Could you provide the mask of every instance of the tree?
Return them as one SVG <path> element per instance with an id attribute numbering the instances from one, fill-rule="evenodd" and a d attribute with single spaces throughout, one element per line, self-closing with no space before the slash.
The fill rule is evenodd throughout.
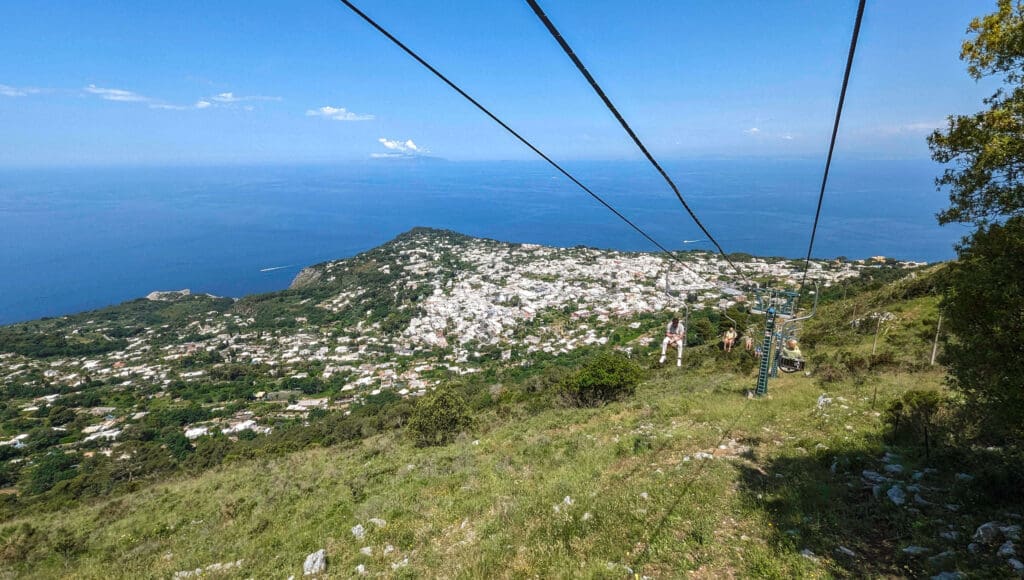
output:
<path id="1" fill-rule="evenodd" d="M 1024 217 L 1012 217 L 1003 224 L 995 224 L 979 229 L 959 251 L 959 260 L 951 269 L 949 290 L 943 304 L 947 313 L 948 327 L 954 338 L 945 346 L 944 361 L 951 369 L 951 385 L 964 394 L 973 416 L 985 419 L 985 433 L 997 439 L 1003 435 L 1024 434 L 1024 310 Z"/>
<path id="2" fill-rule="evenodd" d="M 464 399 L 451 387 L 442 387 L 418 401 L 408 422 L 408 429 L 417 447 L 422 447 L 446 444 L 462 431 L 471 427 L 473 423 L 469 408 Z"/>
<path id="3" fill-rule="evenodd" d="M 944 359 L 951 371 L 950 384 L 964 395 L 972 418 L 985 422 L 982 433 L 994 437 L 1020 435 L 1024 432 L 1024 323 L 1021 301 L 1024 294 L 1024 3 L 1020 0 L 999 0 L 996 12 L 973 20 L 967 30 L 971 36 L 963 43 L 961 55 L 972 78 L 1001 77 L 1004 85 L 985 101 L 986 109 L 972 115 L 950 116 L 946 130 L 936 130 L 928 139 L 933 159 L 948 166 L 936 181 L 939 188 L 949 187 L 951 206 L 937 215 L 941 224 L 957 222 L 976 225 L 977 230 L 957 247 L 959 260 L 950 267 L 948 291 L 943 303 L 951 335 Z"/>
<path id="4" fill-rule="evenodd" d="M 707 318 L 701 317 L 691 324 L 691 329 L 688 335 L 688 345 L 704 344 L 716 341 L 718 337 L 718 333 L 713 323 Z"/>
<path id="5" fill-rule="evenodd" d="M 51 451 L 38 459 L 35 466 L 30 470 L 24 484 L 24 491 L 28 494 L 38 494 L 47 491 L 60 481 L 72 478 L 76 475 L 75 466 L 78 462 L 78 457 L 74 455 L 69 455 L 59 451 Z"/>
<path id="6" fill-rule="evenodd" d="M 561 394 L 568 403 L 577 406 L 596 406 L 633 395 L 642 378 L 642 372 L 638 365 L 621 354 L 610 351 L 602 351 L 585 362 L 579 369 L 565 377 L 561 386 Z"/>
<path id="7" fill-rule="evenodd" d="M 968 73 L 977 80 L 994 75 L 1002 75 L 1005 85 L 984 101 L 988 108 L 975 114 L 950 116 L 946 130 L 937 130 L 928 137 L 932 158 L 939 163 L 952 164 L 936 182 L 941 187 L 949 186 L 951 206 L 937 215 L 940 223 L 971 223 L 980 226 L 1009 217 L 1024 215 L 1024 3 L 1017 0 L 999 0 L 996 13 L 972 20 L 968 29 L 974 36 L 963 43 L 961 58 L 968 62 Z"/>
<path id="8" fill-rule="evenodd" d="M 54 406 L 49 409 L 48 417 L 51 425 L 56 426 L 64 425 L 74 420 L 77 415 L 75 411 L 66 407 L 60 406 Z"/>

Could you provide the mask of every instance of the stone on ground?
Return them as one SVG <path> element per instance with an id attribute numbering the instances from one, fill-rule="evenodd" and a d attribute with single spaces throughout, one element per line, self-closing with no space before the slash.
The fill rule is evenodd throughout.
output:
<path id="1" fill-rule="evenodd" d="M 304 575 L 312 575 L 319 574 L 325 571 L 327 566 L 325 549 L 321 549 L 316 552 L 309 554 L 306 558 L 303 567 L 303 571 Z"/>

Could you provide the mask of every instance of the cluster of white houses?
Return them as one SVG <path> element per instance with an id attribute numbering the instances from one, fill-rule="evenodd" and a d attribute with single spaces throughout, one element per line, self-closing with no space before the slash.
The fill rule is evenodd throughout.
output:
<path id="1" fill-rule="evenodd" d="M 244 430 L 266 431 L 266 414 L 304 414 L 315 408 L 344 408 L 356 397 L 390 388 L 402 396 L 424 394 L 445 373 L 464 374 L 479 371 L 470 361 L 482 346 L 500 350 L 502 360 L 539 351 L 555 354 L 607 341 L 609 332 L 604 323 L 645 313 L 676 311 L 682 295 L 694 294 L 705 307 L 725 308 L 744 298 L 735 288 L 738 276 L 715 254 L 687 254 L 687 269 L 660 255 L 576 248 L 564 249 L 472 239 L 444 243 L 431 236 L 402 240 L 394 263 L 380 266 L 382 273 L 397 274 L 398 283 L 409 288 L 426 288 L 426 297 L 413 306 L 419 312 L 400 333 L 387 335 L 378 324 L 360 320 L 354 328 L 318 327 L 299 317 L 290 328 L 254 331 L 253 319 L 234 313 L 207 312 L 178 332 L 178 342 L 152 340 L 171 329 L 155 327 L 129 339 L 125 349 L 99 356 L 42 360 L 9 354 L 0 355 L 0 386 L 41 376 L 46 383 L 76 389 L 91 379 L 103 379 L 125 389 L 147 387 L 154 397 L 168 397 L 172 381 L 214 381 L 210 374 L 225 363 L 260 366 L 270 379 L 313 378 L 345 381 L 334 400 L 323 398 L 274 397 L 272 393 L 255 393 L 264 417 L 248 409 L 210 423 L 185 426 L 185 435 L 193 439 L 217 430 L 232 436 Z M 79 409 L 97 418 L 80 432 L 84 441 L 115 441 L 125 426 L 144 417 L 137 410 L 117 416 L 114 408 Z M 755 259 L 737 263 L 747 278 L 771 276 L 783 281 L 796 281 L 800 269 L 789 260 Z M 826 285 L 857 274 L 865 263 L 812 263 L 814 275 Z M 358 289 L 350 289 L 320 302 L 319 307 L 341 312 L 360 297 Z M 577 323 L 554 327 L 538 323 L 538 316 L 557 311 Z M 26 414 L 59 398 L 58 394 L 24 403 Z M 319 266 L 328 284 L 344 260 Z M 456 255 L 462 267 L 454 273 L 440 261 L 443 254 Z M 208 364 L 183 365 L 203 353 L 216 354 Z M 0 445 L 19 445 L 25 434 L 17 434 Z M 151 300 L 175 299 L 161 294 L 153 294 Z"/>

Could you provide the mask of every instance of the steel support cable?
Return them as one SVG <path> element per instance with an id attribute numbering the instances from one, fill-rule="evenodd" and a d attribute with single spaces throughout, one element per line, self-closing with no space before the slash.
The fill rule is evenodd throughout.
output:
<path id="1" fill-rule="evenodd" d="M 834 151 L 850 75 L 853 62 L 866 3 L 866 0 L 859 0 L 858 8 L 850 45 L 833 127 L 832 134 L 818 199 L 817 206 L 800 286 L 801 290 L 806 281 L 808 271 L 825 192 Z"/>
<path id="2" fill-rule="evenodd" d="M 684 268 L 706 282 L 702 276 L 692 269 L 682 260 L 621 213 L 530 142 L 430 64 L 348 0 L 338 0 L 343 4 L 424 67 L 535 153 L 589 195 L 659 249 Z"/>
<path id="3" fill-rule="evenodd" d="M 694 222 L 714 245 L 720 254 L 726 261 L 742 278 L 746 279 L 745 275 L 729 258 L 719 243 L 699 219 L 696 214 L 683 197 L 678 187 L 649 151 L 600 86 L 540 6 L 536 0 L 526 0 L 532 9 L 590 85 L 636 145 L 670 187 L 682 205 Z"/>

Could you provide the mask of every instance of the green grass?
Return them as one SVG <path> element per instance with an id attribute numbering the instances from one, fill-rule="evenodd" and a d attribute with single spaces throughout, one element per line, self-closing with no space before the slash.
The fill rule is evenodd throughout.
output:
<path id="1" fill-rule="evenodd" d="M 897 542 L 914 530 L 882 502 L 867 503 L 828 470 L 837 457 L 854 467 L 876 461 L 883 451 L 878 410 L 900 390 L 894 376 L 880 376 L 878 400 L 872 408 L 872 393 L 851 383 L 830 386 L 832 396 L 846 399 L 819 413 L 814 406 L 821 390 L 812 379 L 787 375 L 772 384 L 769 398 L 751 401 L 742 396 L 752 379 L 726 375 L 693 376 L 668 368 L 640 387 L 634 399 L 595 409 L 554 408 L 528 416 L 516 407 L 483 419 L 477 431 L 446 447 L 420 450 L 393 433 L 375 437 L 348 448 L 316 449 L 281 458 L 229 465 L 195 478 L 160 484 L 110 501 L 6 523 L 0 550 L 5 576 L 162 577 L 219 562 L 244 560 L 242 568 L 221 575 L 240 578 L 300 575 L 304 555 L 326 547 L 331 576 L 348 577 L 360 563 L 372 574 L 401 577 L 623 577 L 628 568 L 652 577 L 696 576 L 793 577 L 904 573 Z M 833 555 L 839 544 L 871 557 L 851 564 Z M 19 542 L 10 532 L 25 522 L 38 530 L 33 542 Z M 941 375 L 919 375 L 917 383 L 936 388 Z M 359 523 L 368 529 L 365 540 L 356 540 L 349 530 Z M 697 452 L 726 454 L 711 460 L 695 459 Z M 820 557 L 815 561 L 799 555 L 807 547 Z M 381 530 L 369 523 L 371 517 L 388 521 Z M 370 557 L 360 553 L 362 547 L 373 547 Z M 407 557 L 409 565 L 392 570 Z"/>
<path id="2" fill-rule="evenodd" d="M 1005 495 L 998 476 L 985 485 L 996 492 L 985 501 L 984 486 L 957 481 L 956 472 L 973 471 L 985 482 L 985 462 L 1000 452 L 938 448 L 928 461 L 920 448 L 886 444 L 886 406 L 908 389 L 943 390 L 944 369 L 926 365 L 937 299 L 916 293 L 921 279 L 831 304 L 803 330 L 814 376 L 784 375 L 771 382 L 767 398 L 747 399 L 755 379 L 737 362 L 745 353 L 724 354 L 709 347 L 690 348 L 684 368 L 655 369 L 630 399 L 591 409 L 553 407 L 543 399 L 484 406 L 473 430 L 446 447 L 418 449 L 397 430 L 352 444 L 224 465 L 193 478 L 179 478 L 96 503 L 21 518 L 0 524 L 0 577 L 169 578 L 176 572 L 241 560 L 243 566 L 209 575 L 221 578 L 299 577 L 306 554 L 326 548 L 329 577 L 351 577 L 361 564 L 369 575 L 389 577 L 621 578 L 631 572 L 650 577 L 741 577 L 778 578 L 927 576 L 952 569 L 980 577 L 1007 576 L 1008 567 L 991 553 L 969 554 L 965 547 L 977 524 L 1024 511 L 1020 498 Z M 899 316 L 879 342 L 879 352 L 890 352 L 889 361 L 825 378 L 817 357 L 869 357 L 873 335 L 847 330 L 848 319 L 873 309 Z M 925 504 L 894 505 L 862 482 L 862 470 L 882 471 L 886 451 L 900 454 L 905 488 L 914 470 L 939 468 L 920 481 Z M 908 556 L 902 549 L 913 544 L 928 549 L 925 557 Z M 358 524 L 368 531 L 361 541 L 349 531 Z M 937 562 L 927 559 L 948 549 L 955 554 Z M 957 530 L 961 540 L 950 542 L 939 534 Z M 832 401 L 819 410 L 817 401 L 824 392 Z M 657 356 L 653 349 L 640 360 L 649 365 Z M 372 518 L 387 520 L 382 528 L 369 522 Z"/>

